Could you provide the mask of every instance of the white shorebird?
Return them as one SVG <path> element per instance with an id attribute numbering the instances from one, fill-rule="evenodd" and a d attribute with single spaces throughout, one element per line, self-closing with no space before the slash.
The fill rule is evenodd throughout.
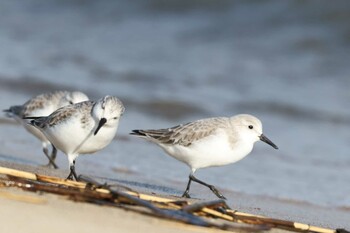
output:
<path id="1" fill-rule="evenodd" d="M 47 116 L 57 109 L 64 106 L 88 100 L 88 96 L 81 92 L 55 91 L 53 92 L 39 95 L 29 100 L 22 105 L 12 106 L 8 109 L 3 111 L 7 113 L 7 116 L 13 118 L 23 126 L 29 132 L 37 138 L 42 142 L 43 151 L 49 160 L 48 165 L 52 165 L 54 168 L 58 168 L 54 161 L 56 157 L 57 152 L 56 148 L 52 145 L 52 151 L 50 156 L 48 148 L 51 144 L 47 138 L 37 129 L 31 125 L 30 125 L 28 120 L 23 118 L 32 117 Z"/>
<path id="2" fill-rule="evenodd" d="M 47 117 L 39 117 L 31 121 L 31 124 L 41 130 L 55 147 L 65 153 L 68 157 L 70 172 L 67 179 L 78 178 L 75 171 L 75 159 L 81 154 L 88 154 L 96 152 L 107 146 L 112 140 L 116 134 L 120 118 L 124 111 L 124 107 L 121 101 L 117 98 L 113 96 L 107 96 L 97 101 L 87 101 L 76 104 L 63 107 L 57 110 Z"/>
<path id="3" fill-rule="evenodd" d="M 186 189 L 182 196 L 189 197 L 189 193 L 191 181 L 193 181 L 208 187 L 217 197 L 226 199 L 213 185 L 210 185 L 196 178 L 194 174 L 197 169 L 208 167 L 225 165 L 239 161 L 252 151 L 254 143 L 260 140 L 268 144 L 277 149 L 279 148 L 267 138 L 262 132 L 262 125 L 260 120 L 253 116 L 245 114 L 241 114 L 229 118 L 223 117 L 211 118 L 199 120 L 170 128 L 154 130 L 135 130 L 130 134 L 144 138 L 159 145 L 166 153 L 178 160 L 186 164 L 190 167 L 191 171 Z"/>

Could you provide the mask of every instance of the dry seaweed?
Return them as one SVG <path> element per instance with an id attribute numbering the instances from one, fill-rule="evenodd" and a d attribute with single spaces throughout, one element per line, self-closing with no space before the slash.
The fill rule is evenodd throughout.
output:
<path id="1" fill-rule="evenodd" d="M 120 191 L 107 184 L 102 184 L 88 177 L 83 176 L 79 178 L 84 182 L 74 182 L 58 178 L 34 174 L 20 171 L 17 174 L 16 170 L 0 167 L 0 174 L 6 174 L 7 178 L 0 178 L 0 187 L 17 187 L 27 191 L 38 192 L 44 192 L 67 196 L 71 200 L 109 206 L 127 208 L 131 206 L 135 206 L 139 207 L 136 211 L 143 213 L 166 219 L 173 220 L 184 223 L 203 227 L 207 227 L 225 230 L 244 232 L 255 232 L 269 229 L 263 225 L 252 226 L 246 225 L 235 225 L 231 223 L 217 223 L 210 220 L 182 210 L 181 206 L 189 204 L 187 202 L 183 202 L 162 198 L 155 197 L 151 198 L 145 194 L 140 194 L 127 188 L 128 191 Z M 141 199 L 142 195 L 145 199 Z"/>
<path id="2" fill-rule="evenodd" d="M 172 220 L 193 225 L 231 231 L 248 232 L 256 232 L 269 230 L 271 228 L 277 228 L 297 232 L 334 233 L 350 233 L 343 229 L 328 229 L 295 222 L 269 218 L 236 211 L 229 208 L 224 200 L 191 203 L 186 200 L 176 200 L 137 192 L 127 187 L 104 184 L 85 176 L 80 176 L 80 182 L 67 180 L 56 177 L 47 176 L 1 167 L 0 168 L 0 174 L 7 175 L 0 178 L 0 187 L 17 187 L 27 191 L 52 193 L 65 196 L 74 201 L 86 202 L 101 205 L 125 208 L 161 218 Z M 31 200 L 22 195 L 17 195 L 15 200 Z M 9 198 L 14 196 L 7 195 Z M 216 218 L 221 221 L 215 221 Z"/>

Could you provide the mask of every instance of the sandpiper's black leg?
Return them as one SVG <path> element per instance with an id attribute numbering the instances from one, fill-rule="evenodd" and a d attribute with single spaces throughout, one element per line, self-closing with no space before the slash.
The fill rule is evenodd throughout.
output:
<path id="1" fill-rule="evenodd" d="M 49 160 L 49 163 L 45 166 L 49 166 L 50 168 L 51 164 L 56 170 L 58 167 L 55 163 L 54 161 L 56 157 L 57 151 L 57 150 L 52 144 L 53 149 L 50 157 L 48 150 L 48 148 L 47 147 L 43 147 L 43 151 L 46 156 Z"/>
<path id="2" fill-rule="evenodd" d="M 193 176 L 195 175 L 191 174 L 190 175 L 190 179 L 193 181 L 203 185 L 207 187 L 218 197 L 222 199 L 227 199 L 214 187 L 216 186 L 210 185 L 200 180 Z"/>
<path id="3" fill-rule="evenodd" d="M 55 146 L 53 144 L 52 147 L 51 159 L 50 161 L 52 165 L 55 169 L 58 169 L 58 167 L 56 163 L 55 164 L 55 160 L 57 155 L 57 150 Z"/>
<path id="4" fill-rule="evenodd" d="M 67 178 L 67 179 L 72 180 L 76 180 L 77 182 L 78 178 L 78 177 L 75 171 L 75 159 L 73 162 L 73 165 L 70 165 L 70 172 Z"/>
<path id="5" fill-rule="evenodd" d="M 191 198 L 189 194 L 190 187 L 191 183 L 192 180 L 190 176 L 189 177 L 189 178 L 186 190 L 185 191 L 182 196 L 182 197 Z"/>

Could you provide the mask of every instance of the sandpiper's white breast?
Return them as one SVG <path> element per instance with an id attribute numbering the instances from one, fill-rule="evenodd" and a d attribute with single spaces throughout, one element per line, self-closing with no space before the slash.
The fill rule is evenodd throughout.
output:
<path id="1" fill-rule="evenodd" d="M 102 149 L 108 145 L 113 139 L 116 133 L 118 127 L 118 123 L 114 127 L 101 127 L 99 134 L 94 135 L 94 132 L 97 126 L 98 122 L 91 118 L 88 124 L 81 124 L 81 120 L 80 115 L 76 115 L 68 120 L 57 125 L 50 127 L 44 131 L 47 137 L 56 147 L 62 151 L 67 154 L 88 154 L 93 153 Z"/>
<path id="2" fill-rule="evenodd" d="M 94 153 L 106 147 L 113 139 L 115 137 L 118 126 L 118 124 L 117 124 L 113 127 L 102 127 L 99 131 L 95 136 L 90 130 L 88 140 L 84 143 L 77 153 L 82 154 L 87 154 Z M 97 127 L 92 127 L 92 132 L 94 132 L 96 128 Z"/>
<path id="3" fill-rule="evenodd" d="M 213 134 L 194 142 L 188 146 L 179 145 L 159 144 L 168 154 L 177 159 L 185 163 L 190 167 L 195 170 L 201 168 L 215 166 L 219 166 L 228 164 L 236 162 L 240 160 L 250 153 L 253 147 L 253 143 L 245 143 L 244 141 L 236 140 L 234 143 L 228 134 L 227 135 L 227 130 L 218 128 Z"/>

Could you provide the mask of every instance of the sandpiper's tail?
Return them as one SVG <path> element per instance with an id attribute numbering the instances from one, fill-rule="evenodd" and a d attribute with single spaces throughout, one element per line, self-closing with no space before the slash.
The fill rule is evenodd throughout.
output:
<path id="1" fill-rule="evenodd" d="M 168 141 L 169 137 L 167 134 L 170 132 L 169 129 L 162 129 L 154 130 L 150 129 L 148 130 L 134 130 L 129 134 L 134 135 L 142 138 L 146 138 L 152 141 L 159 142 Z"/>
<path id="2" fill-rule="evenodd" d="M 45 118 L 42 116 L 37 117 L 33 116 L 27 116 L 22 118 L 23 119 L 34 120 L 42 118 Z"/>
<path id="3" fill-rule="evenodd" d="M 31 122 L 30 120 L 29 124 L 38 128 L 44 128 L 46 124 L 45 125 L 47 118 L 45 117 L 25 117 L 22 119 L 31 119 Z"/>
<path id="4" fill-rule="evenodd" d="M 3 110 L 3 112 L 5 112 L 7 117 L 11 117 L 10 118 L 14 116 L 20 116 L 22 111 L 22 106 L 12 106 L 8 109 Z"/>
<path id="5" fill-rule="evenodd" d="M 132 135 L 143 137 L 147 136 L 144 132 L 143 134 L 143 130 L 131 130 L 133 131 L 129 134 Z"/>

